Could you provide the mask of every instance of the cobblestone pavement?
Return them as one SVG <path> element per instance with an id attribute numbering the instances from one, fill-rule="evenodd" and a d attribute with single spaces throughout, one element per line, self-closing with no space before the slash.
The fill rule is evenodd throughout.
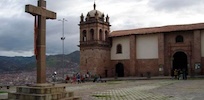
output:
<path id="1" fill-rule="evenodd" d="M 203 82 L 204 84 L 204 79 L 197 79 L 183 80 L 179 80 L 164 79 L 160 80 L 141 80 L 113 81 L 109 81 L 105 83 L 96 83 L 88 82 L 80 84 L 69 84 L 71 83 L 65 84 L 57 84 L 59 85 L 66 86 L 66 90 L 69 91 L 74 91 L 76 96 L 81 96 L 83 100 L 204 100 L 204 87 Z M 0 95 L 0 99 L 2 99 L 3 95 Z"/>
<path id="2" fill-rule="evenodd" d="M 203 86 L 204 80 L 202 79 L 198 79 L 200 80 L 145 80 L 125 81 L 113 81 L 105 83 L 91 83 L 75 84 L 71 84 L 67 85 L 67 91 L 75 91 L 75 94 L 82 97 L 82 100 L 203 100 L 204 96 L 204 84 Z"/>

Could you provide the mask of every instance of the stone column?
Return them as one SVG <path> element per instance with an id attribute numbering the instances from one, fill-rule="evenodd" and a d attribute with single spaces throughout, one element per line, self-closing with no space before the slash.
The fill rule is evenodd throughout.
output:
<path id="1" fill-rule="evenodd" d="M 194 39 L 193 44 L 193 59 L 192 57 L 193 62 L 192 65 L 193 63 L 192 68 L 193 66 L 192 70 L 193 68 L 192 72 L 195 72 L 195 74 L 198 74 L 202 71 L 199 69 L 195 69 L 195 64 L 196 64 L 200 63 L 201 65 L 201 35 L 200 30 L 195 30 L 194 32 L 194 36 L 193 41 Z"/>
<path id="2" fill-rule="evenodd" d="M 201 49 L 202 47 L 201 52 L 201 74 L 204 75 L 204 66 L 203 68 L 204 64 L 204 60 L 203 53 L 204 52 L 203 45 L 204 41 L 203 43 L 204 37 L 203 39 L 204 31 L 204 30 L 201 30 Z"/>
<path id="3" fill-rule="evenodd" d="M 137 75 L 138 73 L 137 74 L 136 60 L 136 36 L 134 35 L 130 35 L 130 70 L 129 68 L 130 72 L 130 75 L 133 76 Z"/>
<path id="4" fill-rule="evenodd" d="M 87 41 L 90 41 L 91 40 L 90 36 L 91 37 L 90 29 L 88 28 L 84 28 L 82 29 L 86 29 L 87 33 Z M 88 26 L 84 26 L 82 27 L 86 27 Z"/>
<path id="5" fill-rule="evenodd" d="M 159 53 L 158 57 L 159 55 L 158 61 L 159 69 L 158 67 L 159 73 L 160 75 L 164 75 L 164 71 L 166 73 L 168 73 L 168 69 L 167 66 L 164 66 L 164 34 L 163 33 L 159 33 L 158 36 L 158 55 Z"/>
<path id="6" fill-rule="evenodd" d="M 83 40 L 83 30 L 80 29 L 80 34 L 79 32 L 80 36 L 80 42 L 84 41 Z"/>
<path id="7" fill-rule="evenodd" d="M 94 37 L 94 41 L 99 41 L 99 31 L 98 24 L 94 24 L 95 26 Z"/>

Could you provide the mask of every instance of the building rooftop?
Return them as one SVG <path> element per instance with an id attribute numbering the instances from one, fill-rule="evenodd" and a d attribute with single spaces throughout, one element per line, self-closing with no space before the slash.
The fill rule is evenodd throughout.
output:
<path id="1" fill-rule="evenodd" d="M 195 30 L 204 29 L 204 23 L 198 23 L 194 24 L 190 24 L 176 25 L 172 25 L 157 27 L 141 28 L 136 29 L 122 30 L 114 31 L 110 33 L 109 37 L 125 36 L 127 35 L 138 34 L 144 34 L 159 33 L 163 33 L 176 31 L 180 31 Z"/>

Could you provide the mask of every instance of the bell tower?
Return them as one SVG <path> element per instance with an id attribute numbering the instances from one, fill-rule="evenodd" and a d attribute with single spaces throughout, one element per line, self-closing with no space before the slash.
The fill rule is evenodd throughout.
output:
<path id="1" fill-rule="evenodd" d="M 107 14 L 106 16 L 102 13 L 100 11 L 96 10 L 96 4 L 94 3 L 93 7 L 94 9 L 88 12 L 85 18 L 82 12 L 80 19 L 80 25 L 79 23 L 80 29 L 80 46 L 79 44 L 80 50 L 80 73 L 83 74 L 87 73 L 88 72 L 92 75 L 100 75 L 103 77 L 107 77 L 108 75 L 108 68 L 110 65 L 110 42 L 108 38 L 109 32 L 110 34 L 110 28 L 109 17 Z"/>

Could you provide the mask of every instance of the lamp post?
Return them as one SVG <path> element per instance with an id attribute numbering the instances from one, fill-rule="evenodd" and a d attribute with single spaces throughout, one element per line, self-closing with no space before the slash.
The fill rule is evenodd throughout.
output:
<path id="1" fill-rule="evenodd" d="M 62 42 L 62 68 L 64 68 L 64 42 L 65 38 L 64 33 L 64 22 L 67 21 L 65 18 L 57 20 L 62 22 L 62 36 L 61 38 Z M 62 73 L 62 78 L 64 78 L 64 69 Z"/>

